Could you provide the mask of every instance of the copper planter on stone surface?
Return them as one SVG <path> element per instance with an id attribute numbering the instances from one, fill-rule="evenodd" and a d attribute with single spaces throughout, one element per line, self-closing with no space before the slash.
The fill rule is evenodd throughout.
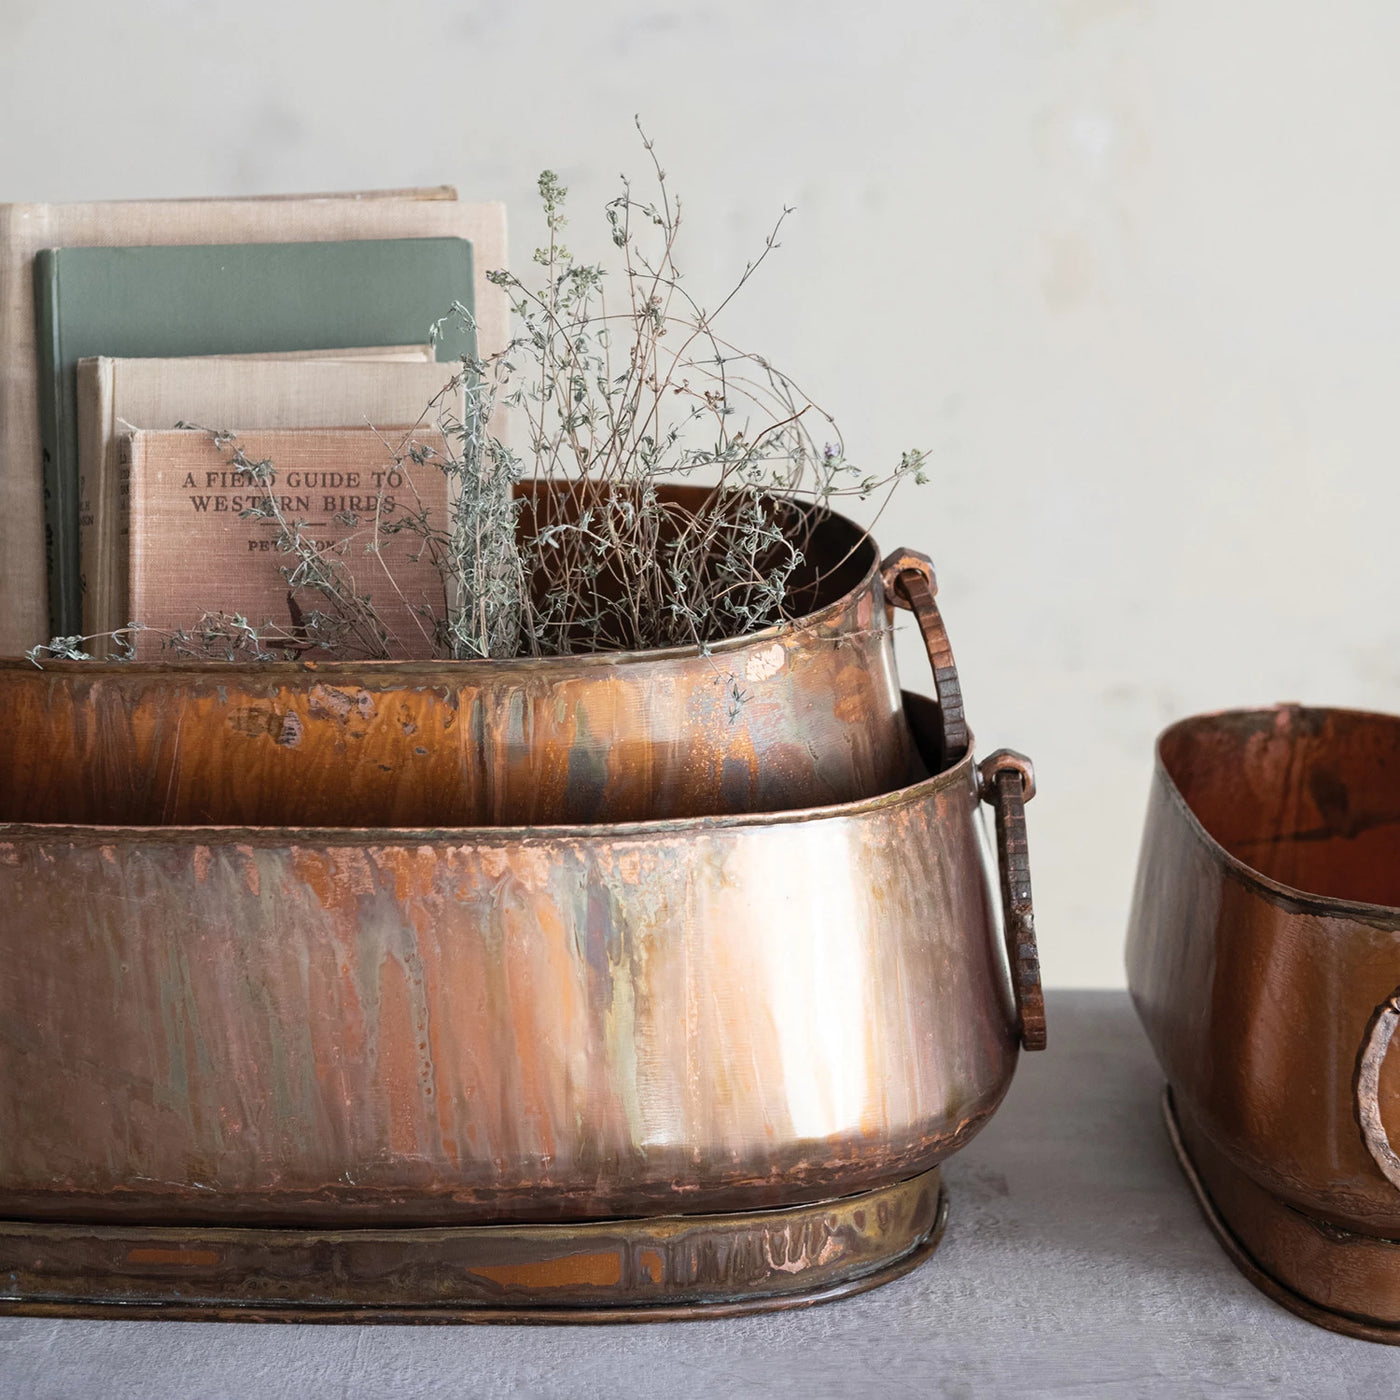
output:
<path id="1" fill-rule="evenodd" d="M 1174 1143 L 1208 1218 L 1237 1265 L 1270 1295 L 1315 1323 L 1374 1340 L 1400 1342 L 1400 1163 L 1386 1126 L 1400 1129 L 1400 1055 L 1386 1055 L 1400 1007 L 1400 717 L 1285 706 L 1197 717 L 1162 734 L 1130 925 L 1127 966 L 1134 1000 L 1168 1081 L 1167 1116 Z"/>
<path id="2" fill-rule="evenodd" d="M 159 744 L 108 709 L 111 725 L 84 728 L 93 705 L 67 703 L 77 670 L 44 673 L 58 704 L 39 706 L 25 685 L 0 686 L 0 760 L 29 777 L 0 795 L 0 1310 L 179 1316 L 437 1319 L 653 1317 L 793 1305 L 863 1288 L 910 1268 L 936 1244 L 945 1214 L 937 1166 L 984 1125 L 1007 1089 L 1019 1045 L 1044 1043 L 1022 805 L 1034 785 L 1027 761 L 1003 752 L 974 767 L 930 576 L 915 556 L 897 556 L 888 578 L 924 627 L 942 703 L 910 697 L 884 759 L 935 775 L 830 806 L 601 825 L 485 826 L 478 800 L 453 806 L 446 782 L 426 801 L 407 779 L 349 781 L 339 820 L 250 822 L 241 803 L 259 801 L 255 785 L 215 792 L 218 763 L 181 765 L 177 749 L 232 743 L 217 680 L 180 676 Z M 979 804 L 995 805 L 1006 929 L 1003 939 L 984 864 Z M 83 745 L 71 788 L 35 786 L 32 753 Z M 215 824 L 179 795 L 166 825 L 161 788 L 183 794 L 191 773 L 219 800 Z M 348 741 L 372 748 L 400 716 L 375 700 Z M 292 811 L 323 810 L 275 776 Z M 883 607 L 878 571 L 867 576 L 869 607 Z M 433 698 L 429 715 L 464 712 Z"/>

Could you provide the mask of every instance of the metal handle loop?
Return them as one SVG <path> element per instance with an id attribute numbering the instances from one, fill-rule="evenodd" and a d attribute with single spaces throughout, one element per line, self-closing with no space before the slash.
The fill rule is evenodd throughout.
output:
<path id="1" fill-rule="evenodd" d="M 957 670 L 948 636 L 935 600 L 937 581 L 932 561 L 921 552 L 900 549 L 887 556 L 881 567 L 886 599 L 890 604 L 912 611 L 919 626 L 933 672 L 936 699 L 942 726 L 942 761 L 945 766 L 956 762 L 967 753 L 970 743 Z"/>
<path id="2" fill-rule="evenodd" d="M 1355 1108 L 1366 1148 L 1391 1186 L 1400 1189 L 1400 1155 L 1395 1152 L 1381 1118 L 1379 1099 L 1379 1080 L 1381 1068 L 1400 1020 L 1400 986 L 1377 1007 L 1368 1025 L 1359 1056 L 1354 1087 Z"/>
<path id="3" fill-rule="evenodd" d="M 1032 899 L 1024 805 L 1035 793 L 1034 767 L 1028 757 L 1004 748 L 992 754 L 979 765 L 982 798 L 994 807 L 1006 945 L 1023 1049 L 1029 1051 L 1044 1050 L 1048 1040 Z"/>

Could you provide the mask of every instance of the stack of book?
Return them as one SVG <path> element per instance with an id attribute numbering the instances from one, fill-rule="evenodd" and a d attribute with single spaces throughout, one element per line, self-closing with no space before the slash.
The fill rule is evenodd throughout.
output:
<path id="1" fill-rule="evenodd" d="M 407 468 L 398 450 L 408 433 L 432 447 L 439 401 L 467 353 L 492 354 L 507 341 L 509 305 L 485 274 L 506 264 L 504 206 L 460 203 L 448 188 L 334 196 L 0 207 L 0 655 L 16 655 L 55 636 L 97 636 L 136 621 L 163 634 L 188 628 L 213 611 L 288 626 L 286 563 L 266 522 L 243 514 L 269 491 L 235 466 L 223 434 L 232 433 L 247 460 L 270 460 L 283 512 L 329 548 L 407 500 L 446 523 L 446 481 L 435 467 Z M 371 594 L 401 656 L 430 654 L 419 614 L 440 584 L 430 564 L 391 533 L 380 551 L 365 551 L 357 591 Z"/>

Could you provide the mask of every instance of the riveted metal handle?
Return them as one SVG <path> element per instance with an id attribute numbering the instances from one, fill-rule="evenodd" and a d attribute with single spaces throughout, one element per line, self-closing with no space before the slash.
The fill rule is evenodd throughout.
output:
<path id="1" fill-rule="evenodd" d="M 1381 1118 L 1379 1099 L 1379 1080 L 1381 1068 L 1400 1019 L 1400 986 L 1376 1008 L 1368 1025 L 1359 1056 L 1354 1086 L 1355 1108 L 1367 1150 L 1391 1185 L 1400 1190 L 1400 1157 L 1393 1148 Z"/>
<path id="2" fill-rule="evenodd" d="M 968 752 L 969 740 L 959 679 L 948 636 L 936 601 L 937 583 L 933 563 L 925 554 L 910 550 L 897 550 L 886 557 L 881 566 L 886 599 L 895 606 L 912 611 L 920 628 L 933 672 L 937 705 L 940 713 L 943 745 L 942 761 L 945 766 L 961 759 Z"/>
<path id="3" fill-rule="evenodd" d="M 1034 768 L 1027 757 L 1005 748 L 992 754 L 979 765 L 982 798 L 994 807 L 1006 945 L 1016 1005 L 1022 1047 L 1028 1051 L 1043 1050 L 1048 1040 L 1033 909 L 1024 806 L 1035 794 Z"/>

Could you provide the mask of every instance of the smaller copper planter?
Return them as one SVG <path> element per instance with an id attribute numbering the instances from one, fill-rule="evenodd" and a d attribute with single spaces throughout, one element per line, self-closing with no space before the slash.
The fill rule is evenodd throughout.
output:
<path id="1" fill-rule="evenodd" d="M 1161 735 L 1129 930 L 1128 971 L 1133 998 L 1169 1083 L 1166 1108 L 1171 1138 L 1208 1219 L 1236 1264 L 1264 1291 L 1308 1320 L 1356 1336 L 1400 1344 L 1400 1164 L 1386 1126 L 1400 1127 L 1400 1057 L 1387 1055 L 1400 1008 L 1400 717 L 1285 706 L 1191 718 Z"/>

